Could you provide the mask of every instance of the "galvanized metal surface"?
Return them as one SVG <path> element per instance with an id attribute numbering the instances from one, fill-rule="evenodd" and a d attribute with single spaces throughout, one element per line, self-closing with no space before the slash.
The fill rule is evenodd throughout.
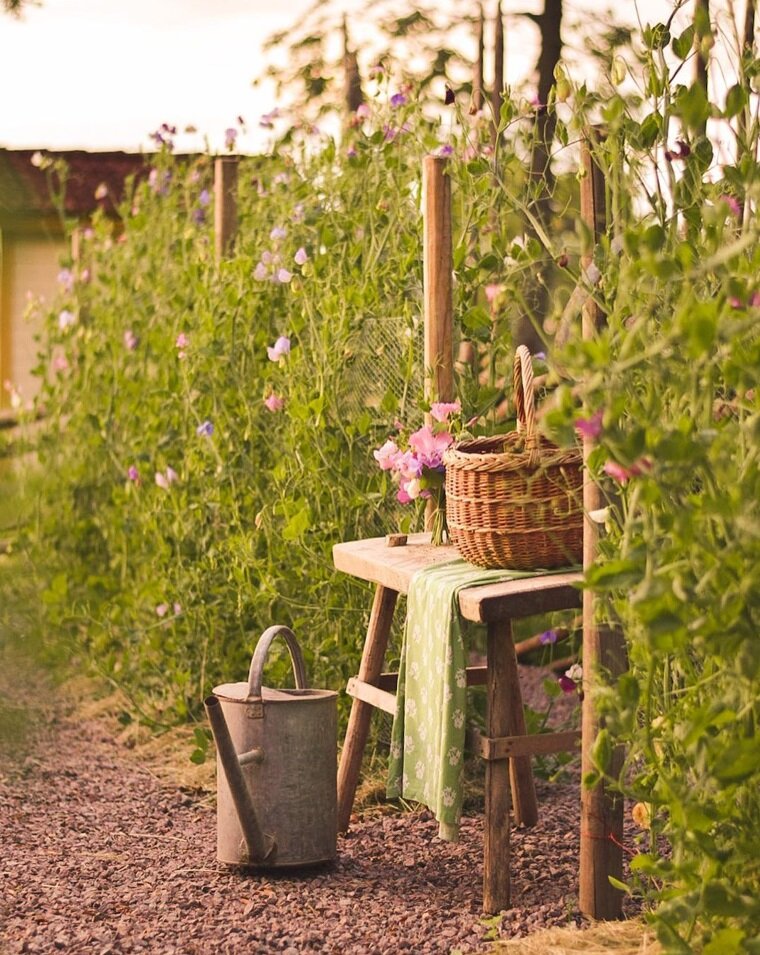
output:
<path id="1" fill-rule="evenodd" d="M 222 684 L 214 688 L 214 696 L 229 733 L 235 758 L 217 742 L 217 858 L 226 863 L 262 867 L 293 867 L 310 865 L 335 859 L 337 852 L 337 692 L 307 688 L 303 661 L 293 633 L 285 627 L 272 627 L 263 634 L 255 651 L 248 682 Z M 272 640 L 279 636 L 285 637 L 290 652 L 298 688 L 279 690 L 261 687 L 263 665 Z M 235 795 L 240 775 L 264 841 L 275 843 L 265 860 L 253 858 L 244 834 Z M 236 799 L 244 808 L 245 799 Z"/>

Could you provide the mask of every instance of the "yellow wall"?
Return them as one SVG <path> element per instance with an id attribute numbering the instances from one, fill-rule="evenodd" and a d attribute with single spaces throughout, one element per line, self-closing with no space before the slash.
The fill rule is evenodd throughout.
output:
<path id="1" fill-rule="evenodd" d="M 58 290 L 57 279 L 60 258 L 66 252 L 63 239 L 35 237 L 4 232 L 2 236 L 2 250 L 0 264 L 0 406 L 9 406 L 9 396 L 2 383 L 10 380 L 25 402 L 36 394 L 38 384 L 31 374 L 31 370 L 37 363 L 37 344 L 34 339 L 39 327 L 39 319 L 25 317 L 29 300 L 29 292 L 50 302 Z"/>

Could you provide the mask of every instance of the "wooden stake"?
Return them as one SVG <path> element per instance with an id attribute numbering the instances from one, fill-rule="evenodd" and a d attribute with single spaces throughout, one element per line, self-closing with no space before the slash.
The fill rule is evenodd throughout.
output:
<path id="1" fill-rule="evenodd" d="M 502 97 L 505 85 L 504 66 L 505 59 L 504 44 L 504 27 L 500 1 L 497 6 L 495 25 L 494 68 L 494 79 L 491 94 L 491 103 L 493 112 L 494 138 L 498 135 Z"/>
<path id="2" fill-rule="evenodd" d="M 452 401 L 454 394 L 453 325 L 452 277 L 453 265 L 451 207 L 451 181 L 446 171 L 447 161 L 444 157 L 426 156 L 423 167 L 423 255 L 425 396 L 430 401 Z M 426 529 L 432 529 L 436 503 L 431 498 L 426 505 Z"/>
<path id="3" fill-rule="evenodd" d="M 454 394 L 453 359 L 452 248 L 451 199 L 451 183 L 446 171 L 447 159 L 428 155 L 424 160 L 423 193 L 424 241 L 423 255 L 425 395 L 430 400 L 451 401 Z"/>
<path id="4" fill-rule="evenodd" d="M 479 110 L 482 108 L 484 99 L 484 44 L 485 16 L 482 2 L 479 13 L 478 28 L 476 40 L 478 50 L 473 75 L 473 88 L 470 109 L 470 114 L 474 115 Z"/>
<path id="5" fill-rule="evenodd" d="M 230 254 L 237 232 L 238 225 L 237 204 L 238 156 L 223 156 L 216 158 L 214 167 L 215 209 L 214 223 L 215 229 L 215 255 L 217 263 Z"/>
<path id="6" fill-rule="evenodd" d="M 615 919 L 622 915 L 622 892 L 610 885 L 609 876 L 622 880 L 623 799 L 602 783 L 591 790 L 581 789 L 579 907 L 584 914 L 596 919 Z M 602 726 L 593 703 L 594 683 L 603 669 L 613 677 L 625 670 L 624 642 L 619 630 L 597 623 L 595 598 L 589 590 L 583 590 L 583 677 L 584 699 L 582 710 L 582 774 L 592 771 L 591 750 Z M 587 138 L 581 145 L 581 162 L 585 174 L 581 181 L 581 217 L 592 230 L 595 241 L 605 231 L 606 211 L 603 172 L 594 161 L 590 142 Z M 588 515 L 605 504 L 600 487 L 586 475 L 583 492 L 584 524 L 583 564 L 585 569 L 595 560 L 598 544 L 598 526 Z M 583 338 L 593 338 L 604 323 L 604 314 L 592 300 L 588 300 L 583 311 Z M 607 771 L 613 776 L 618 774 L 622 761 L 622 750 L 618 748 Z M 593 442 L 584 438 L 583 453 L 585 462 L 593 448 Z M 587 254 L 582 263 L 585 270 L 591 262 L 592 254 Z"/>

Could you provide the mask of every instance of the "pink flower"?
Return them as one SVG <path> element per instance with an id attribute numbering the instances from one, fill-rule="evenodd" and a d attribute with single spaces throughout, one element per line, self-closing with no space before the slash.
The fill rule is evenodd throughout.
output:
<path id="1" fill-rule="evenodd" d="M 188 347 L 190 342 L 189 337 L 186 333 L 182 332 L 176 337 L 175 346 L 177 349 L 177 357 L 183 360 L 186 356 L 186 350 Z"/>
<path id="2" fill-rule="evenodd" d="M 65 356 L 59 354 L 54 357 L 52 364 L 53 370 L 59 373 L 66 371 L 69 367 L 69 363 Z"/>
<path id="3" fill-rule="evenodd" d="M 282 284 L 286 284 L 290 282 L 293 276 L 291 272 L 284 268 L 280 268 L 277 272 L 275 276 L 275 281 Z"/>
<path id="4" fill-rule="evenodd" d="M 742 217 L 742 205 L 735 197 L 729 194 L 723 194 L 720 198 L 729 208 L 732 214 L 738 219 Z"/>
<path id="5" fill-rule="evenodd" d="M 355 158 L 358 154 L 356 149 L 354 146 L 350 146 L 346 151 L 346 157 L 350 159 Z"/>
<path id="6" fill-rule="evenodd" d="M 225 137 L 225 147 L 231 152 L 235 147 L 236 142 L 238 133 L 235 128 L 227 128 L 224 135 Z"/>
<path id="7" fill-rule="evenodd" d="M 410 480 L 421 476 L 423 468 L 423 462 L 412 452 L 406 451 L 397 453 L 393 463 L 393 469 L 399 473 L 404 480 Z"/>
<path id="8" fill-rule="evenodd" d="M 652 463 L 649 458 L 641 457 L 628 468 L 612 460 L 607 461 L 603 467 L 603 471 L 621 484 L 625 484 L 630 478 L 642 476 L 652 470 Z"/>
<path id="9" fill-rule="evenodd" d="M 739 297 L 735 296 L 730 296 L 728 299 L 728 303 L 731 307 L 735 309 L 739 309 L 743 307 L 743 302 Z"/>
<path id="10" fill-rule="evenodd" d="M 444 157 L 442 158 L 450 157 L 454 152 L 454 147 L 450 144 L 443 144 L 436 149 L 434 154 L 439 157 Z"/>
<path id="11" fill-rule="evenodd" d="M 304 247 L 300 247 L 295 254 L 294 259 L 297 265 L 304 265 L 308 260 L 308 255 Z"/>
<path id="12" fill-rule="evenodd" d="M 291 347 L 290 339 L 285 336 L 279 336 L 274 345 L 275 346 L 267 347 L 267 352 L 269 360 L 274 362 L 287 355 L 290 353 Z"/>
<path id="13" fill-rule="evenodd" d="M 59 329 L 62 331 L 72 326 L 76 321 L 76 316 L 71 311 L 63 309 L 59 314 L 58 321 Z"/>
<path id="14" fill-rule="evenodd" d="M 176 482 L 179 478 L 177 473 L 171 466 L 167 466 L 165 474 L 167 480 L 170 485 Z"/>
<path id="15" fill-rule="evenodd" d="M 490 284 L 485 286 L 485 294 L 488 304 L 492 306 L 500 294 L 504 291 L 504 287 L 499 284 Z"/>
<path id="16" fill-rule="evenodd" d="M 137 347 L 138 343 L 138 339 L 134 332 L 130 329 L 129 329 L 124 332 L 123 338 L 124 346 L 130 351 L 134 351 Z"/>
<path id="17" fill-rule="evenodd" d="M 254 268 L 253 276 L 256 280 L 261 281 L 265 280 L 268 276 L 268 271 L 266 266 L 263 261 L 257 263 L 255 270 Z"/>
<path id="18" fill-rule="evenodd" d="M 407 492 L 405 485 L 402 484 L 399 488 L 396 495 L 398 502 L 403 504 L 410 503 L 412 499 Z"/>
<path id="19" fill-rule="evenodd" d="M 280 411 L 284 406 L 285 402 L 283 398 L 272 392 L 264 401 L 264 405 L 270 412 L 274 413 Z"/>
<path id="20" fill-rule="evenodd" d="M 369 105 L 365 103 L 361 103 L 357 108 L 355 112 L 356 117 L 361 120 L 366 119 L 370 117 L 371 113 Z"/>
<path id="21" fill-rule="evenodd" d="M 165 603 L 160 603 L 162 604 L 157 605 L 155 609 L 156 615 L 161 618 L 165 616 L 169 610 L 169 605 Z"/>
<path id="22" fill-rule="evenodd" d="M 443 422 L 447 421 L 450 415 L 461 413 L 461 402 L 457 400 L 453 402 L 435 402 L 431 405 L 430 412 L 431 416 L 438 422 Z"/>
<path id="23" fill-rule="evenodd" d="M 748 303 L 752 307 L 760 307 L 760 291 L 755 291 L 751 296 Z"/>
<path id="24" fill-rule="evenodd" d="M 592 440 L 598 438 L 602 431 L 602 424 L 603 412 L 597 409 L 589 418 L 585 418 L 578 419 L 575 423 L 575 428 L 582 436 Z"/>
<path id="25" fill-rule="evenodd" d="M 182 611 L 182 607 L 180 603 L 176 602 L 174 602 L 172 606 L 172 609 L 175 616 L 180 614 Z"/>
<path id="26" fill-rule="evenodd" d="M 399 449 L 396 443 L 389 438 L 380 448 L 373 451 L 373 455 L 379 466 L 383 470 L 390 470 L 394 468 L 396 460 L 399 454 Z"/>
<path id="27" fill-rule="evenodd" d="M 127 475 L 128 479 L 134 483 L 139 484 L 140 482 L 140 477 L 139 472 L 136 466 L 132 465 L 128 468 Z"/>
<path id="28" fill-rule="evenodd" d="M 169 490 L 169 482 L 166 476 L 161 472 L 155 472 L 155 482 L 157 486 L 165 490 Z"/>
<path id="29" fill-rule="evenodd" d="M 277 226 L 271 230 L 270 235 L 270 240 L 280 240 L 286 238 L 287 232 L 285 228 Z"/>
<path id="30" fill-rule="evenodd" d="M 435 468 L 442 466 L 443 452 L 453 443 L 453 436 L 447 432 L 434 434 L 430 426 L 426 426 L 409 436 L 410 447 L 416 452 L 424 467 Z"/>

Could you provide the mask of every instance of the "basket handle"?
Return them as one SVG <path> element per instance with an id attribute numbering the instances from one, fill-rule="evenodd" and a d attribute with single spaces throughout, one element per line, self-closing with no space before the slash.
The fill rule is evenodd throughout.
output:
<path id="1" fill-rule="evenodd" d="M 526 346 L 520 344 L 515 353 L 513 367 L 513 383 L 514 395 L 517 413 L 517 433 L 525 432 L 527 446 L 531 447 L 536 441 L 535 410 L 535 402 L 533 384 L 533 371 L 531 354 Z"/>
<path id="2" fill-rule="evenodd" d="M 271 644 L 276 637 L 280 636 L 285 640 L 290 656 L 297 690 L 307 688 L 306 672 L 302 653 L 294 635 L 290 629 L 284 626 L 272 626 L 267 629 L 259 639 L 251 663 L 249 675 L 247 700 L 261 698 L 261 689 L 264 664 Z"/>

